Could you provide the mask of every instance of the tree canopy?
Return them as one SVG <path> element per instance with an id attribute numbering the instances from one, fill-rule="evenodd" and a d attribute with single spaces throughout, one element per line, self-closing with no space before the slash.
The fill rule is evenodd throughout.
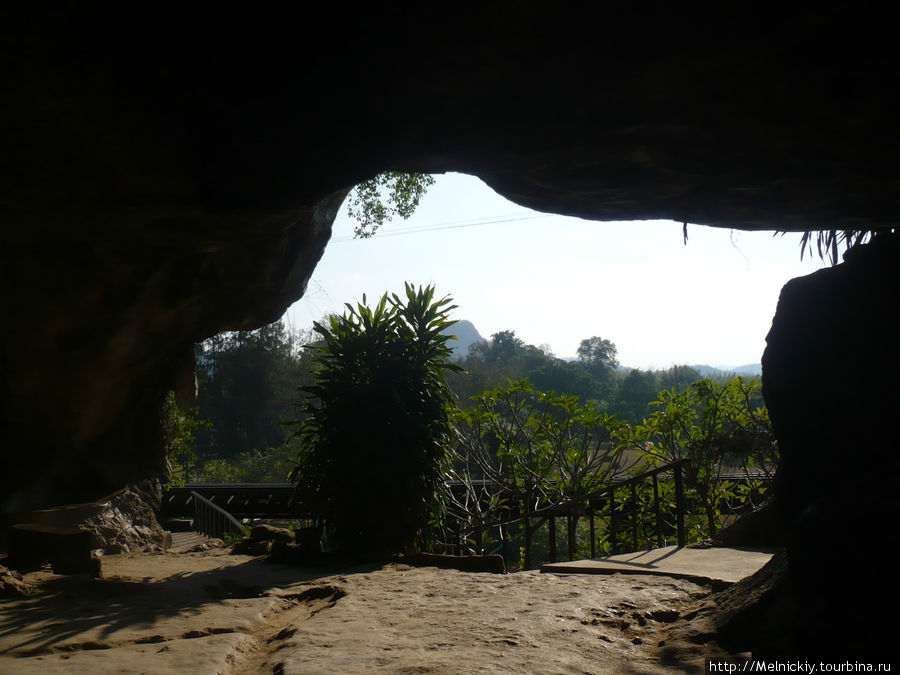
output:
<path id="1" fill-rule="evenodd" d="M 356 238 L 367 238 L 373 236 L 379 227 L 397 216 L 407 219 L 414 213 L 423 195 L 434 182 L 434 178 L 427 174 L 392 172 L 384 172 L 356 186 L 348 197 L 348 215 L 357 221 L 354 231 Z"/>

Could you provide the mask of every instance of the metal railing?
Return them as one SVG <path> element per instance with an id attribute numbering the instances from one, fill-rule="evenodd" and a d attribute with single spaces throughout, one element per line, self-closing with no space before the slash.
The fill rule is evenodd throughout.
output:
<path id="1" fill-rule="evenodd" d="M 162 519 L 188 516 L 192 513 L 194 500 L 193 495 L 199 493 L 208 500 L 226 510 L 237 518 L 286 518 L 295 517 L 297 511 L 290 506 L 295 488 L 294 483 L 284 483 L 225 483 L 221 484 L 203 483 L 194 483 L 179 487 L 170 487 L 164 494 L 160 510 Z"/>
<path id="2" fill-rule="evenodd" d="M 687 460 L 682 459 L 643 472 L 634 476 L 616 479 L 602 488 L 586 495 L 518 513 L 511 512 L 508 516 L 487 522 L 475 523 L 458 522 L 451 536 L 451 541 L 443 544 L 451 552 L 462 553 L 464 549 L 462 542 L 470 536 L 478 549 L 486 531 L 499 528 L 501 532 L 513 524 L 522 523 L 524 527 L 524 566 L 527 570 L 531 565 L 532 538 L 537 530 L 547 524 L 550 561 L 556 563 L 556 517 L 567 517 L 569 560 L 575 557 L 577 522 L 586 515 L 589 520 L 591 558 L 597 555 L 596 542 L 595 513 L 606 510 L 608 554 L 630 550 L 618 545 L 631 546 L 631 550 L 640 550 L 642 540 L 646 541 L 647 524 L 639 523 L 638 485 L 652 479 L 653 544 L 660 547 L 666 545 L 667 538 L 673 535 L 679 547 L 686 546 L 685 512 L 686 508 L 682 471 Z M 663 473 L 671 473 L 674 487 L 674 528 L 663 520 L 658 475 Z M 619 526 L 630 524 L 630 542 L 619 534 Z M 627 508 L 616 494 L 628 489 Z"/>
<path id="3" fill-rule="evenodd" d="M 193 503 L 193 529 L 211 537 L 223 539 L 226 533 L 242 537 L 246 534 L 242 524 L 232 515 L 197 492 L 192 490 L 191 495 Z"/>

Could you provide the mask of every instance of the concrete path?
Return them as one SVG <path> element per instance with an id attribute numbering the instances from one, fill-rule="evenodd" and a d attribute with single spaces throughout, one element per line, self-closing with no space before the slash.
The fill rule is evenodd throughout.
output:
<path id="1" fill-rule="evenodd" d="M 541 573 L 568 574 L 647 574 L 668 576 L 704 582 L 714 581 L 732 583 L 753 574 L 766 564 L 778 549 L 718 548 L 697 549 L 669 546 L 662 548 L 617 555 L 606 558 L 546 564 L 541 567 Z"/>

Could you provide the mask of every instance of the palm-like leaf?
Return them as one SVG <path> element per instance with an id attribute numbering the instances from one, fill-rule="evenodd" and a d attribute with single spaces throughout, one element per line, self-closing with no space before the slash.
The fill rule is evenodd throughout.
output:
<path id="1" fill-rule="evenodd" d="M 373 309 L 363 303 L 348 305 L 344 316 L 331 318 L 329 327 L 315 323 L 315 329 L 322 337 L 316 360 L 319 368 L 315 384 L 304 389 L 306 418 L 296 431 L 302 447 L 294 477 L 298 482 L 296 498 L 305 508 L 318 514 L 326 523 L 335 547 L 347 552 L 382 555 L 411 547 L 438 507 L 450 429 L 448 411 L 454 400 L 444 376 L 446 371 L 459 371 L 459 367 L 447 361 L 452 352 L 446 343 L 451 338 L 440 331 L 453 323 L 446 317 L 454 307 L 448 297 L 434 301 L 434 288 L 405 285 L 405 297 L 384 294 Z"/>

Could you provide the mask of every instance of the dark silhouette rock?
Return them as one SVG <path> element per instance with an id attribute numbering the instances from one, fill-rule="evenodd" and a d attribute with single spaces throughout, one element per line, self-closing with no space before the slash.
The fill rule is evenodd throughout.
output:
<path id="1" fill-rule="evenodd" d="M 757 547 L 761 548 L 782 547 L 787 545 L 787 533 L 777 509 L 774 499 L 770 499 L 757 508 L 740 516 L 735 522 L 719 531 L 712 541 L 712 545 L 727 547 Z"/>
<path id="2" fill-rule="evenodd" d="M 100 577 L 101 568 L 99 559 L 93 555 L 92 538 L 90 533 L 73 526 L 27 523 L 14 525 L 10 531 L 8 561 L 10 565 L 19 570 L 35 570 L 48 563 L 56 574 L 65 574 L 89 573 Z"/>
<path id="3" fill-rule="evenodd" d="M 307 551 L 312 552 L 321 552 L 321 545 L 322 529 L 319 527 L 306 527 L 296 530 L 294 534 L 297 544 Z"/>
<path id="4" fill-rule="evenodd" d="M 873 631 L 861 628 L 860 617 L 880 618 L 896 596 L 892 551 L 897 549 L 900 531 L 897 527 L 898 499 L 894 480 L 900 468 L 900 454 L 888 426 L 900 406 L 896 331 L 893 324 L 900 295 L 900 237 L 889 235 L 850 251 L 844 263 L 789 282 L 783 288 L 763 359 L 763 391 L 783 457 L 776 478 L 776 503 L 788 533 L 790 588 L 798 604 L 800 619 L 792 626 L 798 650 L 810 655 L 849 658 L 864 654 L 873 659 L 890 647 Z"/>
<path id="5" fill-rule="evenodd" d="M 269 554 L 272 545 L 272 541 L 254 539 L 249 536 L 234 543 L 230 553 L 237 555 L 263 556 Z"/>
<path id="6" fill-rule="evenodd" d="M 253 527 L 248 538 L 258 541 L 268 541 L 290 543 L 294 543 L 294 533 L 289 530 L 266 524 L 261 524 Z"/>

